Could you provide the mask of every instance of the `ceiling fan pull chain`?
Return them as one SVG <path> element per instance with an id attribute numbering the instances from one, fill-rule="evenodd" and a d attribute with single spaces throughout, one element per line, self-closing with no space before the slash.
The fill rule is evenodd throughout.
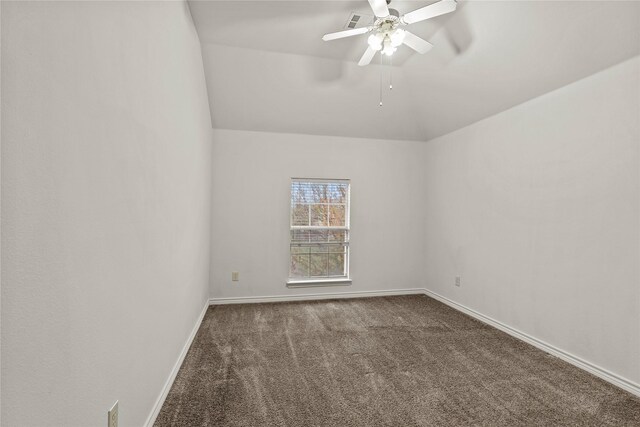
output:
<path id="1" fill-rule="evenodd" d="M 382 107 L 383 105 L 382 99 L 382 95 L 383 89 L 382 91 L 383 83 L 383 56 L 381 52 L 380 55 L 380 92 L 379 96 L 380 96 L 379 102 L 379 106 Z"/>
<path id="2" fill-rule="evenodd" d="M 392 60 L 393 56 L 391 56 L 390 59 L 390 76 L 389 83 L 390 81 L 389 88 L 391 90 L 393 89 L 392 80 L 392 76 L 393 68 Z"/>

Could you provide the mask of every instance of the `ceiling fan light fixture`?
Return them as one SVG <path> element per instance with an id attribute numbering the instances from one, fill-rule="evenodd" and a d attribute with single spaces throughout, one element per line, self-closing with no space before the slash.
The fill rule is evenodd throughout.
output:
<path id="1" fill-rule="evenodd" d="M 368 41 L 369 46 L 376 51 L 380 51 L 382 49 L 383 45 L 383 38 L 379 36 L 381 35 L 378 32 L 377 34 L 373 34 L 369 36 Z"/>
<path id="2" fill-rule="evenodd" d="M 394 32 L 390 34 L 390 38 L 392 46 L 396 47 L 400 46 L 403 42 L 405 38 L 406 33 L 404 30 L 397 28 Z"/>
<path id="3" fill-rule="evenodd" d="M 390 38 L 386 37 L 384 43 L 384 47 L 382 51 L 382 53 L 388 56 L 391 56 L 397 49 L 392 43 Z"/>

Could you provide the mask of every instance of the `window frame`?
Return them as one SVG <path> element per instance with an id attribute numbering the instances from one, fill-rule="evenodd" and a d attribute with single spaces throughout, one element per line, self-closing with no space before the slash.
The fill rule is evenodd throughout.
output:
<path id="1" fill-rule="evenodd" d="M 350 271 L 350 254 L 351 220 L 350 216 L 351 206 L 351 180 L 342 178 L 338 179 L 326 178 L 304 178 L 292 177 L 289 182 L 289 229 L 288 227 L 289 253 L 288 259 L 289 267 L 288 278 L 286 283 L 288 287 L 342 286 L 351 284 Z M 291 277 L 291 264 L 292 254 L 291 250 L 292 246 L 291 233 L 295 230 L 316 230 L 339 231 L 346 231 L 346 240 L 344 244 L 345 252 L 344 271 L 344 275 L 338 276 L 296 277 Z M 332 183 L 347 184 L 347 188 L 345 206 L 345 226 L 307 226 L 293 225 L 293 217 L 294 203 L 291 202 L 292 190 L 293 182 L 316 183 L 323 184 Z M 327 218 L 327 223 L 330 223 L 330 218 Z"/>

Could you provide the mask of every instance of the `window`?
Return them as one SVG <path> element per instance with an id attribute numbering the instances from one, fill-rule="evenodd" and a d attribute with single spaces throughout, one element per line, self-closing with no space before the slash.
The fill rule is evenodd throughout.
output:
<path id="1" fill-rule="evenodd" d="M 341 281 L 348 279 L 349 251 L 349 200 L 350 186 L 349 181 L 344 180 L 291 179 L 290 249 L 290 283 L 302 282 Z"/>

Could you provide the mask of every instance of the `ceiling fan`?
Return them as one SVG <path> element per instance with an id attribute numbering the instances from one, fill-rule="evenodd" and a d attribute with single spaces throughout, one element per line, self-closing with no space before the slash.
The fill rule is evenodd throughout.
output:
<path id="1" fill-rule="evenodd" d="M 423 55 L 434 46 L 427 41 L 400 27 L 402 27 L 454 11 L 457 5 L 456 0 L 443 0 L 418 9 L 400 16 L 398 11 L 387 6 L 392 0 L 368 0 L 375 16 L 374 25 L 326 34 L 321 39 L 328 41 L 372 32 L 368 39 L 368 47 L 358 63 L 361 66 L 368 65 L 378 51 L 385 55 L 390 56 L 396 51 L 397 47 L 403 44 Z"/>

